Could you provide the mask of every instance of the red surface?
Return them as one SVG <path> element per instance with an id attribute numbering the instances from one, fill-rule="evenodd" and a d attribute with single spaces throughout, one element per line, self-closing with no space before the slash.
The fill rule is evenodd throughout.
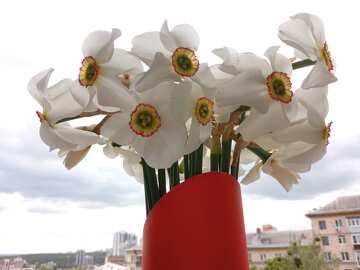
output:
<path id="1" fill-rule="evenodd" d="M 231 175 L 223 173 L 212 172 L 196 176 L 177 186 L 162 198 L 151 211 L 144 225 L 143 244 L 143 270 L 197 270 L 201 269 L 212 270 L 248 270 L 248 258 L 242 208 L 240 186 Z"/>

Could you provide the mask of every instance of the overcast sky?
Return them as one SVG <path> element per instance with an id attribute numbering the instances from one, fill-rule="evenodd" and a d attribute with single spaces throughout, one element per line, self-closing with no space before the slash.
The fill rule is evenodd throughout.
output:
<path id="1" fill-rule="evenodd" d="M 243 187 L 244 207 L 247 231 L 252 232 L 259 226 L 269 223 L 281 229 L 310 229 L 310 221 L 303 215 L 314 208 L 323 205 L 341 195 L 360 194 L 359 167 L 360 151 L 359 90 L 359 43 L 358 26 L 360 22 L 356 1 L 348 1 L 344 6 L 342 1 L 205 1 L 129 1 L 15 1 L 2 2 L 0 20 L 0 76 L 1 80 L 0 119 L 0 254 L 73 251 L 82 248 L 89 251 L 111 247 L 113 233 L 121 229 L 141 235 L 145 217 L 143 191 L 142 186 L 124 174 L 121 159 L 110 160 L 103 156 L 100 148 L 95 148 L 80 165 L 71 171 L 67 171 L 55 153 L 50 153 L 38 136 L 39 123 L 34 111 L 41 109 L 27 92 L 26 86 L 29 79 L 37 72 L 50 67 L 55 68 L 53 81 L 64 78 L 76 78 L 79 66 L 82 59 L 81 46 L 83 38 L 90 32 L 96 30 L 109 30 L 113 27 L 120 28 L 124 35 L 117 40 L 116 46 L 129 50 L 132 37 L 143 32 L 158 30 L 165 19 L 173 26 L 182 23 L 191 23 L 197 30 L 201 39 L 199 55 L 201 59 L 209 59 L 210 63 L 216 63 L 217 59 L 209 53 L 212 49 L 226 45 L 236 48 L 240 51 L 251 51 L 261 55 L 268 46 L 280 44 L 284 46 L 277 37 L 277 27 L 290 16 L 299 12 L 307 12 L 319 15 L 325 23 L 328 44 L 336 63 L 338 82 L 331 85 L 329 93 L 330 109 L 328 121 L 334 121 L 327 156 L 302 177 L 301 183 L 287 194 L 276 181 L 265 176 L 251 186 Z"/>

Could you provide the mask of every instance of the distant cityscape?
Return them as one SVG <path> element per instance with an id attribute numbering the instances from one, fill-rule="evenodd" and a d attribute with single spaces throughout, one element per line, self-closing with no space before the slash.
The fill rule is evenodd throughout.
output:
<path id="1" fill-rule="evenodd" d="M 319 246 L 324 257 L 327 262 L 337 261 L 336 270 L 360 270 L 360 195 L 352 196 L 340 197 L 323 207 L 310 211 L 305 215 L 311 220 L 311 230 L 285 231 L 279 231 L 273 226 L 268 224 L 256 229 L 256 233 L 247 233 L 248 256 L 250 265 L 255 266 L 259 269 L 265 265 L 267 260 L 288 255 L 289 248 L 295 243 L 301 246 L 315 244 Z M 78 250 L 74 253 L 64 254 L 40 254 L 17 256 L 0 257 L 0 270 L 116 270 L 141 270 L 142 258 L 142 239 L 138 240 L 137 235 L 122 231 L 114 233 L 112 249 L 105 251 L 87 253 L 83 250 Z"/>

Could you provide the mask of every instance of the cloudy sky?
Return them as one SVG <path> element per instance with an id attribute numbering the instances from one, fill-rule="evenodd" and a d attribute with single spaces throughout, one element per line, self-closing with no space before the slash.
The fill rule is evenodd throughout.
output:
<path id="1" fill-rule="evenodd" d="M 264 224 L 272 224 L 280 229 L 310 229 L 310 222 L 303 216 L 307 211 L 325 204 L 339 196 L 360 193 L 359 168 L 360 151 L 359 98 L 359 38 L 357 26 L 360 22 L 354 0 L 342 6 L 340 1 L 212 1 L 178 1 L 24 1 L 14 0 L 1 4 L 0 27 L 0 76 L 1 80 L 0 117 L 0 254 L 73 251 L 82 248 L 89 251 L 111 247 L 113 233 L 121 229 L 140 235 L 145 217 L 142 186 L 124 174 L 121 159 L 109 160 L 103 156 L 100 148 L 95 148 L 80 165 L 71 171 L 64 170 L 61 160 L 42 143 L 38 135 L 39 122 L 35 114 L 39 107 L 28 94 L 26 87 L 28 80 L 37 72 L 50 67 L 55 68 L 53 81 L 64 78 L 75 78 L 82 58 L 81 49 L 82 40 L 91 31 L 116 27 L 122 29 L 123 35 L 116 43 L 118 47 L 130 49 L 132 36 L 147 31 L 158 30 L 164 20 L 168 19 L 170 26 L 186 22 L 192 24 L 201 35 L 200 58 L 216 64 L 217 59 L 209 53 L 212 49 L 226 45 L 236 48 L 240 51 L 251 51 L 261 55 L 268 46 L 281 44 L 277 37 L 277 26 L 296 12 L 307 12 L 319 15 L 325 21 L 328 44 L 336 62 L 339 82 L 331 85 L 329 94 L 330 108 L 328 120 L 334 122 L 327 156 L 313 167 L 311 172 L 304 175 L 300 184 L 287 194 L 273 179 L 263 176 L 257 183 L 243 188 L 246 227 L 249 232 Z"/>

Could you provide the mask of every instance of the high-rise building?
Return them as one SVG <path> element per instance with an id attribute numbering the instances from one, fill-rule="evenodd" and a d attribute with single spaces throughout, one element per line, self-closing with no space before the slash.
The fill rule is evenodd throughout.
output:
<path id="1" fill-rule="evenodd" d="M 83 250 L 78 250 L 76 251 L 75 266 L 82 267 L 85 263 L 85 251 Z"/>
<path id="2" fill-rule="evenodd" d="M 121 232 L 117 232 L 114 234 L 113 243 L 113 250 L 112 255 L 114 256 L 118 256 L 125 255 L 125 250 L 129 248 L 137 245 L 137 236 L 134 234 L 129 233 L 124 231 L 119 231 Z"/>
<path id="3" fill-rule="evenodd" d="M 313 233 L 316 238 L 320 241 L 320 245 L 324 255 L 325 259 L 329 261 L 336 260 L 341 261 L 337 270 L 356 270 L 360 268 L 360 195 L 355 196 L 350 196 L 340 197 L 323 207 L 313 210 L 305 215 L 311 219 Z"/>

